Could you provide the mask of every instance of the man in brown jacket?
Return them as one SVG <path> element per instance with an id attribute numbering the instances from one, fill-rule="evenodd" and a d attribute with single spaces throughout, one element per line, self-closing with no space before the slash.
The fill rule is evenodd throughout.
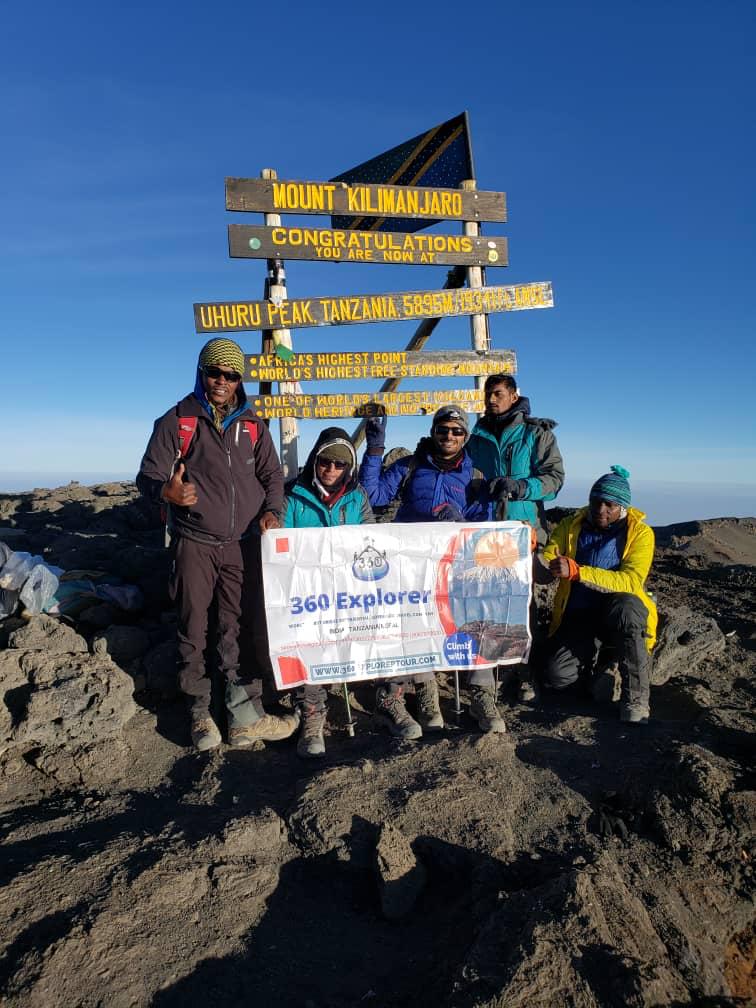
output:
<path id="1" fill-rule="evenodd" d="M 178 613 L 179 684 L 190 706 L 192 744 L 201 751 L 219 746 L 221 735 L 210 714 L 210 686 L 204 660 L 210 606 L 217 601 L 219 667 L 224 677 L 230 746 L 245 747 L 258 740 L 272 741 L 288 737 L 297 729 L 297 716 L 277 717 L 265 713 L 261 704 L 262 681 L 252 664 L 240 667 L 240 627 L 249 644 L 254 636 L 253 619 L 262 617 L 262 607 L 242 613 L 242 590 L 247 566 L 247 586 L 260 580 L 251 569 L 258 555 L 252 536 L 279 526 L 283 503 L 283 472 L 267 427 L 249 410 L 242 382 L 245 355 L 234 341 L 222 338 L 210 340 L 200 352 L 194 391 L 156 421 L 136 481 L 143 495 L 170 508 L 172 566 L 169 589 Z"/>

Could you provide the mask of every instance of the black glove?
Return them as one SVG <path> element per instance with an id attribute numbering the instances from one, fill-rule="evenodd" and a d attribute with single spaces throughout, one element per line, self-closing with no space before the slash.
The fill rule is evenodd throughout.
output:
<path id="1" fill-rule="evenodd" d="M 601 837 L 605 839 L 609 839 L 613 836 L 619 837 L 622 841 L 627 842 L 629 833 L 628 828 L 623 818 L 615 811 L 609 808 L 605 805 L 601 805 L 598 810 L 598 831 Z"/>
<path id="2" fill-rule="evenodd" d="M 381 454 L 385 446 L 385 441 L 387 421 L 386 415 L 369 417 L 366 421 L 365 428 L 365 436 L 367 449 L 374 454 Z"/>
<path id="3" fill-rule="evenodd" d="M 613 791 L 608 791 L 603 794 L 596 805 L 596 821 L 597 831 L 602 838 L 609 839 L 616 836 L 623 842 L 627 842 L 631 828 L 637 832 L 640 816 L 623 796 Z"/>
<path id="4" fill-rule="evenodd" d="M 453 504 L 448 502 L 434 508 L 433 513 L 436 519 L 440 521 L 461 522 L 465 520 L 462 512 Z"/>
<path id="5" fill-rule="evenodd" d="M 514 479 L 510 477 L 500 477 L 491 481 L 489 485 L 489 493 L 493 499 L 497 499 L 502 498 L 512 500 L 520 500 L 525 499 L 528 489 L 528 485 L 526 480 Z"/>

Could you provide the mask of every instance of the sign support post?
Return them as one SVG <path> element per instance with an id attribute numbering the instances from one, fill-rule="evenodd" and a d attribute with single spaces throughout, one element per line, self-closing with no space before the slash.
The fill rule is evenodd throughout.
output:
<path id="1" fill-rule="evenodd" d="M 471 345 L 474 350 L 484 352 L 490 350 L 490 338 L 487 315 L 483 314 L 471 315 Z M 483 287 L 483 269 L 479 266 L 472 266 L 467 269 L 468 287 L 475 289 Z M 477 238 L 481 235 L 480 223 L 476 221 L 465 221 L 463 225 L 463 231 L 466 236 Z M 475 178 L 462 181 L 462 189 L 467 192 L 474 192 L 477 187 Z M 475 380 L 475 386 L 479 389 L 483 388 L 485 379 L 479 376 Z"/>
<path id="2" fill-rule="evenodd" d="M 411 351 L 420 350 L 427 341 L 441 318 L 437 317 L 423 320 L 418 327 L 407 345 L 406 349 Z M 449 271 L 443 289 L 453 289 L 463 286 L 463 273 L 461 267 L 457 267 Z M 351 439 L 356 450 L 360 446 L 365 436 L 366 420 L 363 419 L 353 433 Z M 393 391 L 398 388 L 401 379 L 386 379 L 380 387 L 380 392 Z"/>
<path id="3" fill-rule="evenodd" d="M 285 480 L 296 477 L 298 473 L 297 445 L 298 441 L 298 425 L 296 419 L 282 416 L 279 420 L 280 428 L 280 460 L 283 468 Z M 267 260 L 268 275 L 265 285 L 265 298 L 277 304 L 287 298 L 286 276 L 283 262 L 278 259 Z M 291 333 L 289 329 L 277 329 L 263 335 L 262 353 L 275 352 L 276 345 L 292 350 Z M 275 213 L 264 213 L 264 222 L 267 227 L 281 226 L 281 216 Z M 279 383 L 279 393 L 295 393 L 299 391 L 297 383 Z M 273 169 L 262 169 L 261 178 L 268 180 L 277 179 L 277 172 Z M 263 392 L 262 383 L 259 391 Z"/>

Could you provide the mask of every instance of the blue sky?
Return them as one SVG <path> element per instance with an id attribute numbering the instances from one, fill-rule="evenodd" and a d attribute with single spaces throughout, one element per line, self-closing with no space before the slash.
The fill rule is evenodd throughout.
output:
<path id="1" fill-rule="evenodd" d="M 227 258 L 226 224 L 261 223 L 261 216 L 224 211 L 224 176 L 255 176 L 273 166 L 281 178 L 326 179 L 462 111 L 469 110 L 479 188 L 507 191 L 510 221 L 483 229 L 509 238 L 511 266 L 489 272 L 489 282 L 553 281 L 555 309 L 491 316 L 493 346 L 517 351 L 520 385 L 538 415 L 554 417 L 573 492 L 614 463 L 625 464 L 636 481 L 694 483 L 715 496 L 711 513 L 754 513 L 749 492 L 756 494 L 754 379 L 754 39 L 756 8 L 751 2 L 485 3 L 468 10 L 446 2 L 349 6 L 294 3 L 271 8 L 232 2 L 221 7 L 197 3 L 14 5 L 5 9 L 0 114 L 5 151 L 0 168 L 0 294 L 4 388 L 0 409 L 3 438 L 0 483 L 20 482 L 22 474 L 134 473 L 154 419 L 191 388 L 200 337 L 193 332 L 192 302 L 261 298 L 265 263 Z M 442 287 L 446 268 L 293 262 L 286 267 L 292 297 Z M 295 350 L 404 348 L 415 327 L 409 322 L 292 331 Z M 469 348 L 468 320 L 447 319 L 437 329 L 427 349 Z M 428 420 L 391 420 L 389 443 L 414 444 Z M 304 457 L 319 427 L 303 423 L 300 456 Z M 248 353 L 258 350 L 257 333 L 239 338 Z"/>

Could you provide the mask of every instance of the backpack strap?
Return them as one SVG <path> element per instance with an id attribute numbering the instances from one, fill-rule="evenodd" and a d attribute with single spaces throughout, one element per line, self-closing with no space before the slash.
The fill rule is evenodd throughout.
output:
<path id="1" fill-rule="evenodd" d="M 178 427 L 179 452 L 176 461 L 186 457 L 197 427 L 198 419 L 197 415 L 188 417 L 178 417 L 177 423 Z"/>
<path id="2" fill-rule="evenodd" d="M 254 446 L 258 439 L 259 430 L 257 422 L 253 420 L 242 420 L 243 426 L 249 437 L 252 445 Z"/>

